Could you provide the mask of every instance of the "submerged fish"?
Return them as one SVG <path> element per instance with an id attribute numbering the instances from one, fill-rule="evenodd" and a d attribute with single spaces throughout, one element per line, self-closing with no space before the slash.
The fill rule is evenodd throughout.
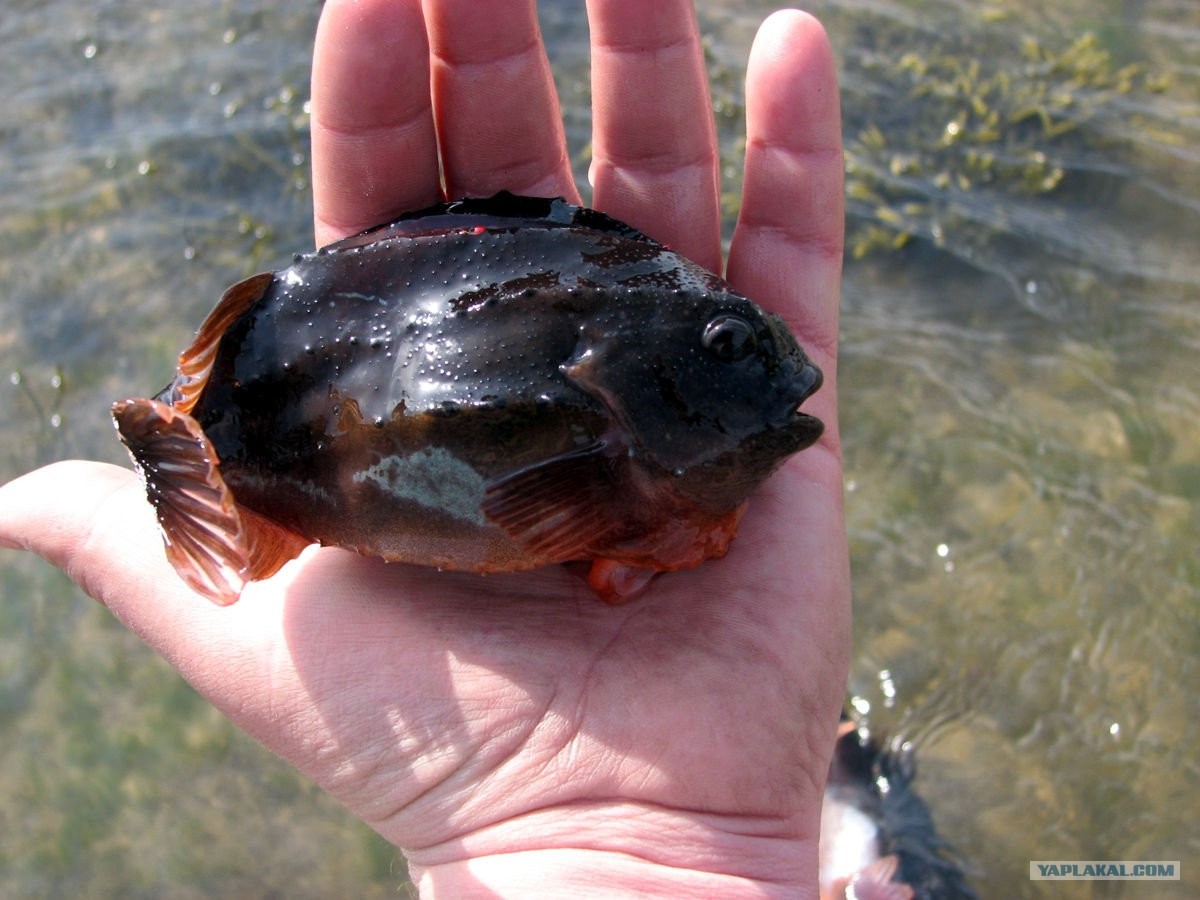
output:
<path id="1" fill-rule="evenodd" d="M 820 900 L 979 900 L 966 878 L 954 848 L 938 833 L 927 805 L 912 787 L 917 773 L 914 752 L 910 744 L 898 741 L 887 746 L 848 719 L 843 719 L 832 759 L 822 807 L 820 846 Z"/>
<path id="2" fill-rule="evenodd" d="M 555 200 L 501 195 L 441 204 L 295 258 L 289 269 L 254 276 L 228 289 L 179 360 L 178 375 L 157 397 L 114 403 L 113 417 L 156 510 L 169 558 L 187 584 L 220 604 L 233 603 L 247 581 L 268 577 L 310 543 L 340 546 L 389 560 L 480 572 L 517 571 L 565 561 L 592 561 L 589 582 L 603 598 L 615 602 L 631 591 L 630 568 L 668 572 L 725 554 L 749 494 L 788 456 L 818 440 L 822 423 L 798 409 L 822 379 L 779 317 L 764 312 L 721 280 L 641 233 L 601 213 Z"/>

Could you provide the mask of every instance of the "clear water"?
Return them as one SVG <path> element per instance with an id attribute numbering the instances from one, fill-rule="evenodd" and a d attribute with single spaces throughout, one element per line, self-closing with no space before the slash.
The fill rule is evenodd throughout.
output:
<path id="1" fill-rule="evenodd" d="M 856 652 L 849 690 L 876 729 L 914 740 L 922 762 L 919 784 L 987 897 L 1193 896 L 1200 859 L 1200 717 L 1195 699 L 1200 617 L 1200 7 L 1190 2 L 1024 4 L 846 0 L 816 5 L 841 59 L 851 195 L 843 322 L 843 410 L 856 603 Z M 311 244 L 304 103 L 316 5 L 79 3 L 17 0 L 0 19 L 0 402 L 0 479 L 54 459 L 77 456 L 124 462 L 106 417 L 112 397 L 159 387 L 195 325 L 228 284 Z M 35 560 L 6 552 L 0 559 L 0 895 L 392 896 L 405 881 L 398 854 L 210 710 L 162 664 L 56 573 Z M 714 93 L 734 191 L 742 65 L 766 3 L 699 0 L 715 78 Z M 543 21 L 582 175 L 589 120 L 582 3 L 542 2 Z M 1029 859 L 1182 859 L 1183 883 L 1043 885 L 1027 881 Z"/>

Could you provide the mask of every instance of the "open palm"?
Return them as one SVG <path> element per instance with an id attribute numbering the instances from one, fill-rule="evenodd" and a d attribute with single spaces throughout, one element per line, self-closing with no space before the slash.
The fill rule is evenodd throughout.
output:
<path id="1" fill-rule="evenodd" d="M 735 288 L 784 317 L 826 376 L 826 387 L 805 406 L 827 423 L 821 443 L 791 459 L 755 496 L 727 559 L 658 578 L 643 598 L 623 607 L 607 607 L 562 566 L 525 574 L 478 576 L 384 563 L 337 549 L 311 548 L 272 579 L 247 586 L 238 605 L 222 609 L 191 593 L 168 565 L 142 486 L 128 470 L 86 462 L 60 462 L 0 488 L 0 542 L 39 553 L 66 571 L 243 728 L 305 772 L 406 853 L 423 892 L 453 896 L 551 894 L 568 890 L 672 896 L 814 891 L 821 791 L 843 692 L 849 634 L 849 592 L 834 385 L 842 220 L 838 99 L 830 52 L 819 24 L 789 11 L 765 22 L 752 51 L 747 85 L 748 137 L 743 204 L 726 273 Z M 313 72 L 313 150 L 316 238 L 321 245 L 442 197 L 512 192 L 577 200 L 555 95 L 531 0 L 479 4 L 476 0 L 328 0 L 318 33 Z M 702 56 L 690 2 L 591 0 L 594 113 L 593 203 L 710 268 L 720 270 L 717 155 Z"/>

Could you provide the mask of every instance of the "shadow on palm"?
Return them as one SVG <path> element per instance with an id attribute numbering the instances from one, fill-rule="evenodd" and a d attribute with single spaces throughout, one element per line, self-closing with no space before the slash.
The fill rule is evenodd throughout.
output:
<path id="1" fill-rule="evenodd" d="M 303 748 L 314 760 L 293 760 L 404 847 L 438 841 L 439 810 L 461 785 L 474 784 L 460 814 L 504 817 L 585 797 L 622 796 L 628 801 L 727 815 L 779 816 L 796 803 L 795 791 L 817 791 L 824 773 L 806 771 L 805 718 L 824 703 L 814 671 L 827 664 L 821 603 L 796 602 L 808 589 L 821 590 L 821 578 L 806 578 L 804 554 L 817 551 L 821 539 L 795 541 L 788 487 L 804 488 L 788 471 L 775 477 L 754 500 L 727 558 L 655 578 L 644 596 L 619 608 L 605 605 L 564 565 L 526 573 L 479 576 L 387 563 L 338 550 L 310 550 L 271 581 L 250 588 L 234 611 L 261 601 L 260 595 L 283 588 L 282 635 L 291 668 L 321 726 L 323 748 Z M 778 773 L 781 778 L 734 784 L 721 774 L 743 768 Z M 393 835 L 384 820 L 404 808 L 403 834 Z M 331 755 L 351 761 L 326 772 L 317 758 Z M 790 555 L 795 567 L 779 568 Z"/>

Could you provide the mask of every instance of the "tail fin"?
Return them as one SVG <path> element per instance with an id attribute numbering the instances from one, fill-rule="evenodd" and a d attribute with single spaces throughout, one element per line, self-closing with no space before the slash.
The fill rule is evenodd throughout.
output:
<path id="1" fill-rule="evenodd" d="M 149 502 L 155 507 L 168 558 L 182 579 L 192 588 L 222 606 L 236 602 L 246 582 L 269 577 L 311 542 L 254 512 L 238 507 L 220 472 L 218 455 L 197 422 L 189 415 L 157 400 L 132 399 L 116 402 L 112 409 L 113 420 L 145 485 Z"/>

